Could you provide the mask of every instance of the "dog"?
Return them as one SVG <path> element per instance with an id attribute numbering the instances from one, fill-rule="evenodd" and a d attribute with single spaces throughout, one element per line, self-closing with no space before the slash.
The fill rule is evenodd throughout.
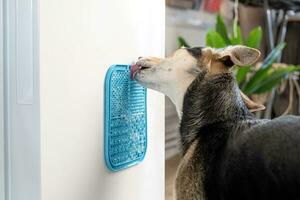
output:
<path id="1" fill-rule="evenodd" d="M 165 59 L 152 57 L 140 58 L 131 68 L 132 77 L 143 86 L 161 92 L 169 97 L 175 105 L 180 121 L 180 138 L 182 157 L 177 172 L 175 183 L 176 200 L 249 200 L 300 199 L 300 117 L 292 116 L 285 116 L 270 120 L 256 119 L 252 112 L 262 110 L 264 106 L 254 102 L 241 92 L 231 70 L 233 66 L 246 66 L 255 63 L 260 56 L 260 52 L 255 49 L 238 45 L 219 49 L 214 49 L 209 47 L 181 48 Z"/>

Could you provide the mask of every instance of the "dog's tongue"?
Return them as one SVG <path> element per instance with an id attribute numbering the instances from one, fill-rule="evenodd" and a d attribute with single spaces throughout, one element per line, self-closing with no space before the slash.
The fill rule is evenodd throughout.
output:
<path id="1" fill-rule="evenodd" d="M 133 80 L 136 73 L 139 69 L 139 66 L 135 64 L 132 64 L 130 67 L 130 75 L 132 80 Z"/>

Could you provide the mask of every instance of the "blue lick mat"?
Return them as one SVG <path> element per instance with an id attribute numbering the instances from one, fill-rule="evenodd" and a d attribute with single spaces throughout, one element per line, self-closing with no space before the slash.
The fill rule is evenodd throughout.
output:
<path id="1" fill-rule="evenodd" d="M 137 82 L 130 79 L 130 65 L 113 65 L 108 70 L 105 79 L 105 111 L 104 122 L 105 126 L 104 135 L 105 160 L 108 168 L 113 171 L 117 171 L 135 165 L 142 161 L 145 155 L 147 146 L 147 123 L 146 100 L 146 89 L 137 83 Z"/>

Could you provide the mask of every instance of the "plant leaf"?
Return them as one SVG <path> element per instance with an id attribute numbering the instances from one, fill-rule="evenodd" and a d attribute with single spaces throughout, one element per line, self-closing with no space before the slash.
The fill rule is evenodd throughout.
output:
<path id="1" fill-rule="evenodd" d="M 252 90 L 253 91 L 257 84 L 258 84 L 262 81 L 267 78 L 269 69 L 271 68 L 273 63 L 280 54 L 285 45 L 286 44 L 282 43 L 278 45 L 277 45 L 271 52 L 263 62 L 261 66 L 258 71 L 254 74 L 243 88 L 242 91 L 247 94 L 251 94 Z"/>
<path id="2" fill-rule="evenodd" d="M 215 48 L 222 48 L 226 46 L 227 46 L 225 42 L 219 33 L 213 30 L 209 30 L 206 35 L 206 46 L 209 46 Z"/>
<path id="3" fill-rule="evenodd" d="M 236 74 L 236 79 L 239 85 L 243 82 L 246 78 L 247 73 L 251 70 L 251 66 L 245 66 L 241 67 L 238 67 Z"/>
<path id="4" fill-rule="evenodd" d="M 259 69 L 250 79 L 247 83 L 242 90 L 243 92 L 247 94 L 251 94 L 256 86 L 260 82 L 264 80 L 268 75 L 268 72 L 271 66 L 272 66 L 271 64 L 264 69 Z"/>
<path id="5" fill-rule="evenodd" d="M 278 57 L 281 53 L 286 44 L 283 42 L 279 44 L 268 54 L 268 55 L 264 60 L 262 66 L 259 68 L 263 69 L 265 68 L 274 62 Z"/>
<path id="6" fill-rule="evenodd" d="M 233 32 L 231 40 L 231 44 L 234 45 L 243 45 L 243 39 L 240 27 L 237 23 L 237 20 L 234 20 L 233 27 Z"/>
<path id="7" fill-rule="evenodd" d="M 255 48 L 259 48 L 260 46 L 262 35 L 262 30 L 260 26 L 258 27 L 257 27 L 250 32 L 248 37 L 247 40 L 246 45 L 249 47 Z"/>
<path id="8" fill-rule="evenodd" d="M 216 24 L 216 28 L 215 26 L 216 32 L 218 32 L 219 33 L 227 45 L 230 45 L 231 44 L 228 36 L 228 32 L 224 22 L 221 16 L 219 15 L 217 15 Z"/>
<path id="9" fill-rule="evenodd" d="M 178 46 L 179 48 L 184 47 L 190 47 L 190 46 L 182 36 L 180 36 L 177 38 Z"/>
<path id="10" fill-rule="evenodd" d="M 293 71 L 298 71 L 300 70 L 300 66 L 289 66 L 287 67 L 278 69 L 269 74 L 267 79 L 265 80 L 260 84 L 255 87 L 252 92 L 258 94 L 270 91 L 271 90 L 276 86 L 290 73 L 295 72 Z"/>

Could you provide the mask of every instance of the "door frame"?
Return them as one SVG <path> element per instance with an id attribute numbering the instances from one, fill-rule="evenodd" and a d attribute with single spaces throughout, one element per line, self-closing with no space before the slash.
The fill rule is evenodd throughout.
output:
<path id="1" fill-rule="evenodd" d="M 40 148 L 39 84 L 39 49 L 38 4 L 38 0 L 0 0 L 1 15 L 0 20 L 0 44 L 2 47 L 0 51 L 0 131 L 0 177 L 5 177 L 0 179 L 0 200 L 20 200 L 25 198 L 33 200 L 41 200 L 41 172 L 40 167 L 41 163 Z"/>
<path id="2" fill-rule="evenodd" d="M 4 23 L 3 16 L 4 18 L 3 0 L 0 0 L 0 177 L 5 177 L 4 168 L 5 153 L 4 140 L 4 48 L 3 50 L 4 44 L 3 46 L 4 38 Z M 0 200 L 4 200 L 5 198 L 5 178 L 0 178 Z"/>

